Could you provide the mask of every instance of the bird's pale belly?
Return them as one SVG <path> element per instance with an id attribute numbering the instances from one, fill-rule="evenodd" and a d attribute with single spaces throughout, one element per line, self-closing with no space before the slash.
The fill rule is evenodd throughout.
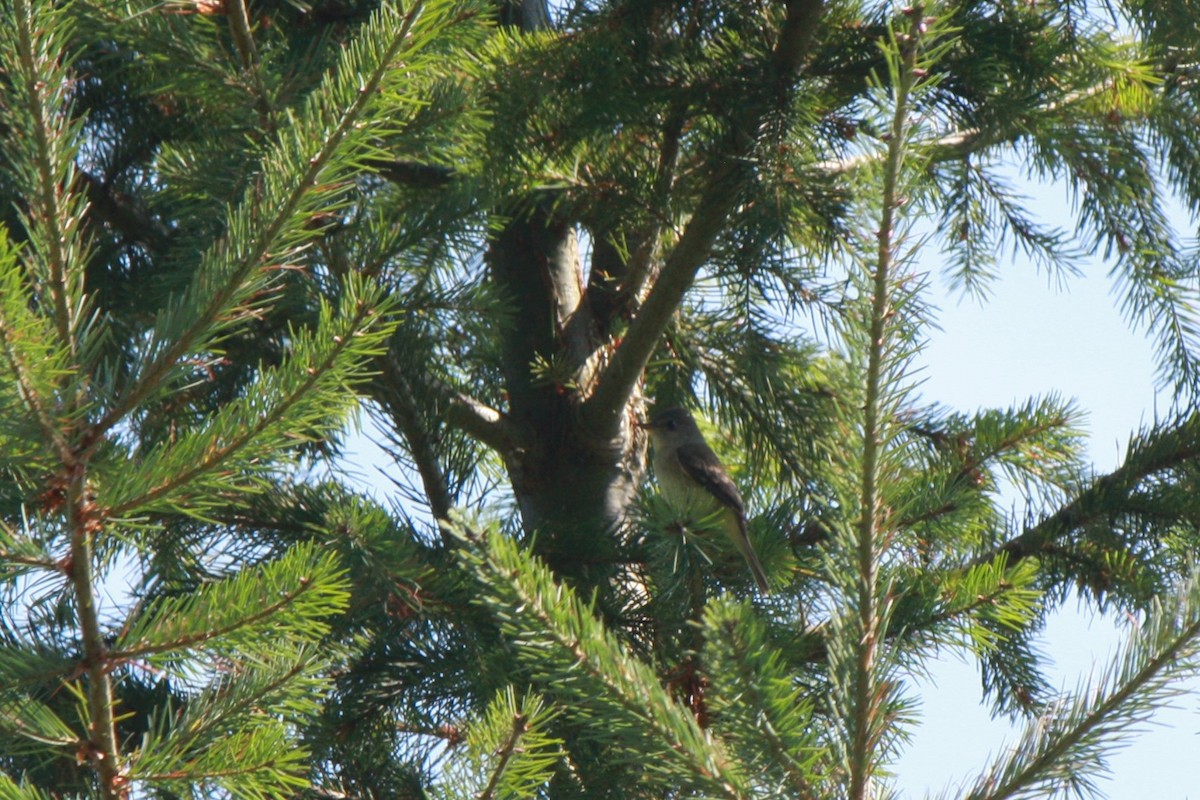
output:
<path id="1" fill-rule="evenodd" d="M 699 517 L 710 515 L 720 508 L 719 502 L 707 491 L 686 475 L 675 459 L 674 454 L 669 452 L 656 453 L 653 460 L 656 479 L 663 497 L 671 507 L 680 513 L 688 516 Z"/>

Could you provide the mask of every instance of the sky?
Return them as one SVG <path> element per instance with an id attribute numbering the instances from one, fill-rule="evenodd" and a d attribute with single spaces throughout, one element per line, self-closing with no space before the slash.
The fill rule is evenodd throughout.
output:
<path id="1" fill-rule="evenodd" d="M 1060 290 L 1023 257 L 1010 259 L 990 298 L 984 304 L 946 292 L 936 253 L 927 253 L 921 266 L 932 273 L 940 330 L 934 332 L 920 357 L 923 397 L 961 411 L 1014 405 L 1028 398 L 1054 392 L 1074 400 L 1085 411 L 1091 458 L 1099 473 L 1119 464 L 1130 436 L 1153 421 L 1156 410 L 1168 405 L 1156 392 L 1154 351 L 1149 339 L 1123 321 L 1107 266 L 1093 260 Z M 979 703 L 980 683 L 977 668 L 951 656 L 934 663 L 930 676 L 911 687 L 920 698 L 921 727 L 895 765 L 896 786 L 906 798 L 933 796 L 973 778 L 1018 733 L 1003 720 L 993 720 Z M 1194 766 L 1200 743 L 1200 681 L 1192 681 L 1171 708 L 1156 715 L 1153 724 L 1109 760 L 1110 777 L 1097 783 L 1112 800 L 1183 800 L 1200 797 L 1200 776 Z M 1072 602 L 1051 619 L 1042 638 L 1043 648 L 1054 660 L 1050 681 L 1066 691 L 1078 688 L 1109 661 L 1115 648 L 1127 638 L 1132 620 L 1100 617 Z M 1031 187 L 1030 206 L 1044 221 L 1070 227 L 1070 205 L 1055 188 Z M 1176 212 L 1176 222 L 1185 233 L 1191 226 L 1185 215 Z"/>

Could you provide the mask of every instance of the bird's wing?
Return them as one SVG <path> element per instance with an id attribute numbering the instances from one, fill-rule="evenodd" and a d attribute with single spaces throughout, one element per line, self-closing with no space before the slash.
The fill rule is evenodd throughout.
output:
<path id="1" fill-rule="evenodd" d="M 744 502 L 737 488 L 715 455 L 707 445 L 686 444 L 678 447 L 676 453 L 679 463 L 688 476 L 716 498 L 724 506 L 734 509 L 740 517 L 744 518 Z"/>

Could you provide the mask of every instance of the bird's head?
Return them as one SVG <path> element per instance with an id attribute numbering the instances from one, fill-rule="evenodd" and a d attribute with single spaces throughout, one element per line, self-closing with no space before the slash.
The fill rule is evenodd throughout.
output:
<path id="1" fill-rule="evenodd" d="M 649 431 L 652 439 L 657 446 L 661 444 L 682 444 L 702 437 L 693 417 L 686 409 L 678 406 L 673 406 L 656 411 L 647 422 L 639 423 L 639 427 Z"/>

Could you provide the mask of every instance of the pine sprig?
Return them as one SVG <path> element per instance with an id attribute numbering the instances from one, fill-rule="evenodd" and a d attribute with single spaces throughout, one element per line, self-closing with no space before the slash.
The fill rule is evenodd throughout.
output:
<path id="1" fill-rule="evenodd" d="M 1082 415 L 1075 403 L 1053 395 L 1042 398 L 1032 398 L 1015 408 L 981 411 L 971 416 L 969 427 L 971 442 L 971 461 L 966 467 L 988 469 L 998 472 L 1022 488 L 1026 497 L 1035 497 L 1039 491 L 1046 499 L 1078 488 L 1083 470 L 1081 427 Z"/>
<path id="2" fill-rule="evenodd" d="M 1160 377 L 1171 384 L 1179 400 L 1193 395 L 1200 379 L 1200 327 L 1194 311 L 1200 291 L 1167 212 L 1168 197 L 1154 175 L 1159 158 L 1147 136 L 1146 122 L 1155 116 L 1165 98 L 1150 55 L 1134 45 L 1112 41 L 1109 37 L 1080 38 L 1086 58 L 1071 58 L 1064 66 L 1065 84 L 1083 87 L 1053 106 L 1049 113 L 1030 120 L 1032 136 L 1021 146 L 1031 154 L 1028 160 L 1042 174 L 1069 178 L 1078 206 L 1079 231 L 1089 239 L 1088 247 L 1115 261 L 1113 273 L 1122 294 L 1122 310 L 1130 320 L 1146 326 L 1158 349 Z"/>
<path id="3" fill-rule="evenodd" d="M 827 711 L 832 724 L 830 743 L 834 773 L 849 798 L 864 800 L 874 794 L 873 786 L 902 736 L 905 706 L 898 678 L 899 652 L 889 643 L 901 618 L 892 563 L 900 557 L 897 525 L 907 509 L 896 508 L 893 492 L 910 469 L 906 431 L 900 423 L 911 387 L 909 369 L 927 323 L 922 278 L 904 273 L 918 247 L 911 242 L 913 219 L 906 211 L 922 188 L 921 176 L 932 157 L 921 109 L 939 83 L 938 68 L 959 40 L 938 5 L 905 7 L 877 41 L 882 64 L 870 80 L 870 100 L 883 133 L 878 163 L 863 173 L 864 213 L 870 221 L 852 234 L 846 250 L 851 261 L 849 279 L 857 294 L 837 323 L 848 367 L 855 381 L 838 400 L 837 420 L 842 436 L 827 443 L 835 469 L 830 475 L 834 495 L 846 510 L 832 528 L 825 559 L 830 595 L 825 602 L 831 610 L 826 639 L 829 687 Z"/>
<path id="4" fill-rule="evenodd" d="M 71 381 L 67 367 L 79 349 L 78 333 L 87 312 L 81 267 L 87 251 L 79 232 L 85 203 L 76 188 L 74 163 L 79 136 L 79 123 L 71 118 L 70 21 L 63 11 L 21 0 L 13 0 L 5 6 L 5 15 L 11 22 L 0 36 L 0 69 L 8 78 L 0 84 L 0 106 L 9 112 L 4 125 L 5 166 L 26 205 L 19 207 L 25 242 L 21 251 L 12 246 L 10 232 L 0 229 L 0 347 L 8 377 L 15 382 L 23 416 L 35 424 L 46 448 L 61 458 L 67 449 L 66 436 L 57 423 L 59 415 L 75 416 L 76 390 L 64 389 Z"/>
<path id="5" fill-rule="evenodd" d="M 481 601 L 489 607 L 514 645 L 517 660 L 546 697 L 551 698 L 569 719 L 581 711 L 592 730 L 613 749 L 612 764 L 627 761 L 641 765 L 649 777 L 721 797 L 740 798 L 748 796 L 740 766 L 699 724 L 690 712 L 670 698 L 650 667 L 628 653 L 569 587 L 556 583 L 550 570 L 520 550 L 514 541 L 492 530 L 485 537 L 473 536 L 462 553 L 467 565 L 480 577 Z"/>
<path id="6" fill-rule="evenodd" d="M 282 558 L 254 568 L 242 570 L 227 579 L 199 587 L 199 591 L 163 599 L 150 606 L 128 624 L 110 654 L 115 659 L 165 663 L 175 662 L 183 651 L 194 657 L 198 652 L 253 654 L 260 658 L 268 657 L 281 640 L 317 641 L 329 631 L 327 618 L 345 609 L 349 597 L 346 580 L 335 555 L 321 552 L 315 545 L 303 544 L 293 547 Z"/>
<path id="7" fill-rule="evenodd" d="M 139 454 L 134 466 L 114 472 L 112 481 L 104 486 L 97 498 L 114 518 L 167 510 L 203 516 L 212 502 L 225 503 L 239 492 L 253 491 L 263 470 L 274 469 L 278 458 L 305 441 L 316 440 L 336 429 L 356 402 L 353 387 L 367 380 L 369 360 L 385 351 L 390 329 L 379 293 L 347 286 L 337 310 L 322 302 L 316 329 L 292 331 L 292 345 L 284 362 L 276 368 L 260 370 L 242 396 L 219 409 L 206 424 Z"/>
<path id="8" fill-rule="evenodd" d="M 198 800 L 220 793 L 234 794 L 254 800 L 283 800 L 307 788 L 308 754 L 304 749 L 296 747 L 285 729 L 279 725 L 268 723 L 251 730 L 241 730 L 215 739 L 171 765 L 170 772 L 158 773 L 147 771 L 146 767 L 159 767 L 161 762 L 149 764 L 134 764 L 133 777 L 142 783 Z M 154 742 L 157 747 L 167 751 L 171 743 Z"/>
<path id="9" fill-rule="evenodd" d="M 37 642 L 30 643 L 18 642 L 13 636 L 6 636 L 4 643 L 0 647 L 0 674 L 5 675 L 4 692 L 19 693 L 25 691 L 29 685 L 35 684 L 49 677 L 68 674 L 76 665 L 69 654 L 65 654 Z"/>
<path id="10" fill-rule="evenodd" d="M 1080 413 L 1073 404 L 1053 396 L 1031 399 L 1013 408 L 980 410 L 972 414 L 946 414 L 938 409 L 911 412 L 903 441 L 907 468 L 899 472 L 887 493 L 889 506 L 895 509 L 896 528 L 907 533 L 906 542 L 922 559 L 938 561 L 947 556 L 956 562 L 963 559 L 962 547 L 976 548 L 990 546 L 1005 530 L 1004 516 L 995 501 L 1006 488 L 1017 488 L 1031 503 L 1045 507 L 1069 497 L 1086 483 L 1084 441 L 1079 431 Z"/>
<path id="11" fill-rule="evenodd" d="M 1045 797 L 1049 793 L 1096 793 L 1094 780 L 1106 772 L 1105 753 L 1143 728 L 1156 710 L 1166 707 L 1179 693 L 1179 681 L 1200 671 L 1200 583 L 1194 575 L 1180 592 L 1175 605 L 1169 601 L 1155 607 L 1094 688 L 1083 688 L 1049 707 L 1043 715 L 1031 722 L 1019 742 L 1003 757 L 990 766 L 962 797 L 968 800 L 998 800 L 1002 798 Z"/>
<path id="12" fill-rule="evenodd" d="M 1043 569 L 1052 573 L 1068 568 L 1087 579 L 1085 585 L 1101 599 L 1113 586 L 1114 573 L 1105 574 L 1094 568 L 1097 548 L 1102 552 L 1115 549 L 1136 555 L 1139 560 L 1156 553 L 1155 559 L 1172 558 L 1171 549 L 1160 546 L 1164 532 L 1178 527 L 1191 529 L 1195 512 L 1193 492 L 1173 490 L 1176 481 L 1190 486 L 1193 460 L 1200 455 L 1200 417 L 1189 414 L 1171 424 L 1161 424 L 1132 439 L 1122 465 L 1107 474 L 1097 477 L 1072 493 L 1069 500 L 993 549 L 1008 552 L 1011 561 L 1032 556 L 1041 557 Z M 1126 602 L 1143 603 L 1157 590 L 1165 589 L 1154 570 L 1139 569 L 1118 593 Z M 985 552 L 978 559 L 988 560 L 992 556 Z M 1094 566 L 1080 571 L 1084 563 Z"/>
<path id="13" fill-rule="evenodd" d="M 1002 555 L 990 563 L 974 565 L 959 575 L 940 581 L 939 607 L 933 615 L 933 619 L 956 620 L 968 637 L 973 650 L 979 654 L 993 650 L 1006 635 L 1015 635 L 1029 626 L 1042 610 L 1040 603 L 1042 593 L 1036 588 L 1037 570 L 1033 564 L 1024 562 L 1010 568 Z"/>
<path id="14" fill-rule="evenodd" d="M 539 790 L 551 779 L 555 767 L 564 757 L 561 740 L 548 733 L 549 724 L 558 712 L 534 694 L 518 699 L 511 685 L 499 691 L 482 714 L 470 727 L 466 735 L 468 749 L 447 768 L 447 797 L 472 797 L 481 800 L 512 800 L 537 797 Z"/>
<path id="15" fill-rule="evenodd" d="M 86 259 L 86 247 L 78 234 L 84 211 L 84 198 L 75 185 L 75 156 L 80 143 L 80 121 L 70 115 L 72 78 L 70 74 L 72 23 L 64 10 L 35 4 L 29 0 L 11 0 L 5 4 L 4 15 L 10 21 L 0 41 L 0 60 L 7 78 L 0 96 L 0 104 L 11 114 L 5 143 L 11 170 L 30 207 L 21 210 L 30 247 L 30 271 L 45 288 L 59 346 L 73 354 L 78 346 L 77 333 L 88 312 L 83 299 L 83 270 L 79 267 Z"/>
<path id="16" fill-rule="evenodd" d="M 982 157 L 974 161 L 955 161 L 935 166 L 946 192 L 940 225 L 947 265 L 942 271 L 950 278 L 951 287 L 970 293 L 980 299 L 987 298 L 992 283 L 999 277 L 998 262 L 1007 246 L 1034 259 L 1040 269 L 1062 284 L 1079 271 L 1080 251 L 1065 230 L 1047 227 L 1028 212 L 1029 198 L 1020 195 L 997 167 Z"/>
<path id="17" fill-rule="evenodd" d="M 280 271 L 294 267 L 302 253 L 349 200 L 350 180 L 374 152 L 374 138 L 400 125 L 405 113 L 412 114 L 423 105 L 421 74 L 439 70 L 438 53 L 430 47 L 452 26 L 468 18 L 453 0 L 416 3 L 406 14 L 386 4 L 343 51 L 337 67 L 298 113 L 279 128 L 277 141 L 263 159 L 260 176 L 227 219 L 225 236 L 204 254 L 187 289 L 160 312 L 143 351 L 136 379 L 96 425 L 98 433 L 105 433 L 139 403 L 190 376 L 196 365 L 210 362 L 213 350 L 232 327 L 251 322 L 272 298 Z"/>
<path id="18" fill-rule="evenodd" d="M 67 443 L 56 419 L 58 408 L 56 393 L 65 377 L 69 374 L 70 350 L 61 346 L 51 320 L 33 310 L 36 306 L 29 290 L 29 275 L 5 230 L 0 227 L 0 350 L 6 385 L 0 388 L 0 433 L 8 444 L 0 455 L 0 463 L 32 463 L 24 459 L 36 459 L 48 468 L 47 456 L 59 456 L 67 450 Z M 39 445 L 30 444 L 35 431 Z"/>
<path id="19" fill-rule="evenodd" d="M 9 689 L 0 694 L 0 730 L 6 734 L 8 750 L 15 754 L 24 753 L 34 754 L 44 752 L 47 746 L 56 749 L 64 756 L 78 746 L 79 738 L 75 730 L 47 704 L 26 694 L 19 694 Z"/>
<path id="20" fill-rule="evenodd" d="M 320 674 L 328 668 L 329 659 L 311 644 L 275 638 L 275 652 L 266 655 L 231 657 L 204 688 L 188 697 L 181 709 L 163 708 L 150 720 L 149 731 L 129 757 L 129 778 L 144 785 L 186 792 L 202 798 L 213 785 L 255 797 L 270 798 L 290 796 L 306 784 L 308 752 L 295 740 L 295 726 L 310 720 L 319 712 L 319 699 L 329 688 L 327 679 Z M 262 708 L 273 708 L 273 714 L 262 714 Z"/>
<path id="21" fill-rule="evenodd" d="M 814 722 L 814 704 L 769 639 L 764 625 L 749 606 L 725 599 L 709 604 L 704 611 L 705 645 L 702 659 L 708 679 L 707 697 L 715 731 L 730 742 L 732 751 L 745 754 L 761 785 L 770 787 L 773 792 L 803 797 L 820 796 L 823 779 L 820 766 L 828 757 Z"/>
<path id="22" fill-rule="evenodd" d="M 17 782 L 4 772 L 0 772 L 0 800 L 50 800 L 51 795 L 33 786 Z"/>

